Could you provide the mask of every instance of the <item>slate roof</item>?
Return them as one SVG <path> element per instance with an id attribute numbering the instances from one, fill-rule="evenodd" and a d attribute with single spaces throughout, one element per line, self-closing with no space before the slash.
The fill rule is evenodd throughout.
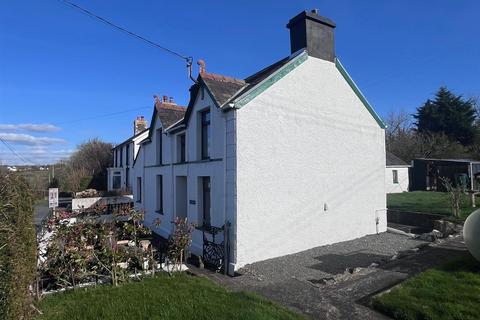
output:
<path id="1" fill-rule="evenodd" d="M 153 131 L 155 124 L 155 120 L 157 119 L 157 115 L 161 122 L 164 130 L 179 122 L 184 119 L 187 108 L 182 106 L 167 102 L 163 102 L 158 99 L 156 99 L 150 127 L 148 137 L 141 141 L 140 144 L 150 143 Z"/>
<path id="2" fill-rule="evenodd" d="M 186 112 L 186 108 L 175 104 L 167 103 L 163 103 L 155 102 L 155 108 L 162 123 L 163 128 L 167 128 L 174 124 L 183 118 Z"/>
<path id="3" fill-rule="evenodd" d="M 199 75 L 199 79 L 204 83 L 212 94 L 217 104 L 221 107 L 227 102 L 240 96 L 247 92 L 286 64 L 291 60 L 297 56 L 297 54 L 293 54 L 282 59 L 251 75 L 243 80 L 210 73 L 204 72 Z"/>
<path id="4" fill-rule="evenodd" d="M 408 166 L 409 164 L 404 161 L 393 154 L 387 151 L 386 154 L 386 166 Z"/>
<path id="5" fill-rule="evenodd" d="M 288 56 L 247 77 L 244 80 L 218 74 L 202 71 L 197 78 L 197 83 L 191 86 L 190 91 L 190 99 L 184 119 L 171 128 L 172 131 L 179 129 L 183 125 L 187 124 L 195 102 L 196 98 L 201 86 L 204 85 L 210 93 L 218 107 L 222 107 L 229 102 L 244 94 L 253 88 L 258 84 L 267 78 L 304 51 L 303 49 L 298 52 Z"/>
<path id="6" fill-rule="evenodd" d="M 246 85 L 245 81 L 238 79 L 221 75 L 206 72 L 202 72 L 199 76 L 203 82 L 208 88 L 212 95 L 214 100 L 217 102 L 218 106 L 221 106 L 225 103 L 241 89 Z"/>
<path id="7" fill-rule="evenodd" d="M 132 141 L 134 141 L 132 140 L 146 131 L 150 129 L 148 127 L 140 132 L 132 136 L 120 143 L 114 146 L 112 149 L 113 150 L 126 144 Z"/>

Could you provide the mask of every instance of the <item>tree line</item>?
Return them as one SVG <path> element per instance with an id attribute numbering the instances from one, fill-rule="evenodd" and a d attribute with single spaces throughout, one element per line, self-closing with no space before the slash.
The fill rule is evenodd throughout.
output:
<path id="1" fill-rule="evenodd" d="M 456 94 L 445 87 L 441 87 L 435 94 L 433 98 L 428 100 L 415 110 L 415 114 L 410 114 L 404 111 L 393 112 L 386 118 L 386 150 L 408 162 L 415 158 L 450 158 L 454 159 L 467 158 L 480 161 L 480 108 L 477 99 L 464 97 Z"/>
<path id="2" fill-rule="evenodd" d="M 80 144 L 74 153 L 70 156 L 68 160 L 55 164 L 55 176 L 50 182 L 49 187 L 59 187 L 61 191 L 69 191 L 76 192 L 91 188 L 99 190 L 107 190 L 107 168 L 112 166 L 113 162 L 113 156 L 112 151 L 113 145 L 96 138 Z"/>

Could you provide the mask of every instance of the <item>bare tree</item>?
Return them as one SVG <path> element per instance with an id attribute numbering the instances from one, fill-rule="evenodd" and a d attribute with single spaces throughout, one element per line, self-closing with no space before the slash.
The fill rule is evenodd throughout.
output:
<path id="1" fill-rule="evenodd" d="M 414 128 L 412 116 L 404 111 L 390 113 L 386 120 L 387 127 L 386 132 L 386 147 L 388 151 L 408 162 L 415 158 L 460 158 L 469 157 L 469 149 L 463 146 L 458 142 L 453 140 L 443 133 L 432 133 L 428 132 L 422 133 L 417 132 Z"/>
<path id="2" fill-rule="evenodd" d="M 96 138 L 85 142 L 79 145 L 76 150 L 68 160 L 58 165 L 57 170 L 60 182 L 63 190 L 76 191 L 80 191 L 86 188 L 93 188 L 102 190 L 106 188 L 107 170 L 112 164 L 112 144 L 104 142 Z"/>
<path id="3" fill-rule="evenodd" d="M 456 218 L 460 218 L 460 210 L 463 199 L 463 195 L 464 195 L 466 191 L 466 187 L 464 184 L 460 184 L 454 185 L 450 180 L 450 179 L 444 177 L 440 177 L 440 179 L 445 187 L 448 193 L 452 210 L 452 215 Z"/>

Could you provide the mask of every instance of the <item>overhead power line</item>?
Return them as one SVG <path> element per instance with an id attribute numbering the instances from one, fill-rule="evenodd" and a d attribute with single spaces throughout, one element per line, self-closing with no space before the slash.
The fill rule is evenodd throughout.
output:
<path id="1" fill-rule="evenodd" d="M 166 47 L 152 41 L 138 34 L 128 30 L 90 11 L 76 4 L 66 0 L 58 0 L 68 6 L 72 8 L 109 26 L 128 35 L 144 42 L 154 47 L 162 50 L 178 57 L 184 60 L 189 64 L 191 64 L 193 59 L 191 56 L 186 56 Z"/>
<path id="2" fill-rule="evenodd" d="M 6 140 L 1 137 L 0 136 L 0 141 L 15 155 L 21 160 L 26 163 L 30 163 L 34 165 L 36 164 L 36 163 L 24 157 L 17 152 L 14 147 L 10 145 Z"/>
<path id="3" fill-rule="evenodd" d="M 133 111 L 146 109 L 153 108 L 151 107 L 138 107 L 140 108 L 135 108 L 123 110 L 111 113 L 108 113 L 90 117 L 83 118 L 72 120 L 62 122 L 54 123 L 54 125 L 60 125 L 73 123 L 90 120 L 114 116 L 126 113 Z"/>

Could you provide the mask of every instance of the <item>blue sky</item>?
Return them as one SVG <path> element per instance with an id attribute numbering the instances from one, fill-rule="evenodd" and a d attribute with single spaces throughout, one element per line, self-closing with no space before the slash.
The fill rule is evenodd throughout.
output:
<path id="1" fill-rule="evenodd" d="M 411 112 L 443 85 L 468 97 L 480 96 L 480 48 L 478 14 L 480 10 L 480 1 L 298 1 L 115 1 L 71 0 L 76 3 L 124 27 L 183 54 L 205 59 L 208 71 L 242 78 L 289 54 L 289 33 L 285 26 L 289 19 L 303 10 L 315 8 L 336 22 L 336 50 L 344 65 L 380 115 L 384 118 L 390 111 L 402 109 Z M 120 142 L 132 134 L 132 120 L 138 115 L 144 115 L 150 120 L 154 94 L 173 96 L 177 103 L 187 104 L 190 81 L 183 61 L 112 29 L 54 0 L 0 0 L 0 134 L 21 156 L 37 163 L 51 162 L 67 156 L 80 142 L 96 137 L 111 142 Z M 0 143 L 0 161 L 5 164 L 23 162 Z"/>

